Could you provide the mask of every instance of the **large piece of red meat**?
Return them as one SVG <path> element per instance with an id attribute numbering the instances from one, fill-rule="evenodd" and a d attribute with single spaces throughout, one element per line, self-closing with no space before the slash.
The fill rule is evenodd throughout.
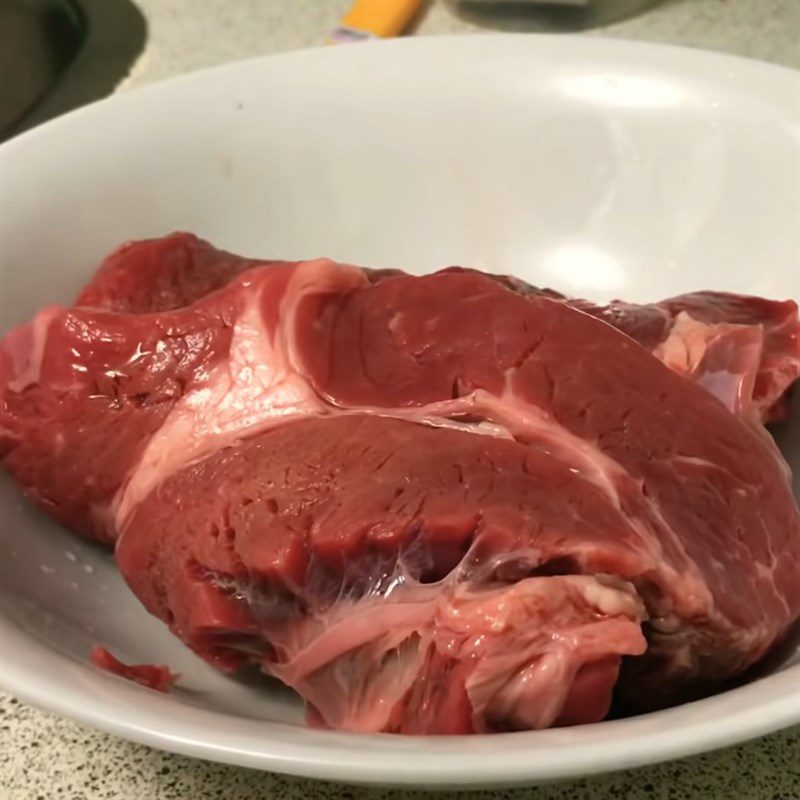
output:
<path id="1" fill-rule="evenodd" d="M 112 254 L 71 308 L 49 308 L 3 339 L 0 426 L 3 462 L 30 497 L 76 532 L 115 545 L 118 564 L 137 597 L 195 651 L 224 670 L 255 662 L 302 694 L 315 724 L 348 729 L 421 733 L 464 733 L 596 721 L 607 713 L 614 685 L 640 708 L 662 705 L 717 685 L 760 659 L 800 614 L 800 520 L 783 461 L 760 423 L 783 415 L 785 393 L 800 372 L 800 327 L 795 303 L 700 292 L 645 307 L 617 302 L 603 307 L 504 278 L 455 267 L 423 278 L 326 262 L 260 262 L 223 253 L 189 235 L 178 235 L 129 245 Z"/>

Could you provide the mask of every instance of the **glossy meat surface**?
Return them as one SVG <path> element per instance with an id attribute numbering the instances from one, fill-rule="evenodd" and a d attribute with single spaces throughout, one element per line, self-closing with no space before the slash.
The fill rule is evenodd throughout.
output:
<path id="1" fill-rule="evenodd" d="M 164 239 L 127 245 L 109 258 L 72 308 L 48 308 L 3 339 L 1 429 L 3 462 L 31 498 L 78 533 L 114 544 L 122 573 L 141 601 L 197 653 L 226 671 L 254 662 L 305 697 L 310 722 L 331 727 L 411 733 L 470 733 L 597 721 L 607 713 L 615 685 L 643 709 L 673 702 L 695 686 L 714 686 L 760 659 L 800 613 L 800 522 L 783 461 L 760 423 L 781 415 L 783 398 L 800 371 L 799 326 L 795 304 L 700 292 L 645 307 L 616 302 L 604 307 L 460 267 L 417 278 L 395 270 L 375 272 L 329 261 L 265 262 L 225 254 L 186 234 Z"/>

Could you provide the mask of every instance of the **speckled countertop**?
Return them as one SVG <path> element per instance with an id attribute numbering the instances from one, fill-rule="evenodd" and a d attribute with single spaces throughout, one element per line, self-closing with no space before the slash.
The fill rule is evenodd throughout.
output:
<path id="1" fill-rule="evenodd" d="M 267 798 L 298 800 L 433 800 L 446 794 L 344 787 L 197 761 L 134 745 L 29 707 L 0 694 L 0 800 L 240 800 Z M 148 45 L 120 91 L 182 72 L 245 57 L 318 45 L 348 7 L 348 0 L 137 0 L 149 23 Z M 529 789 L 488 791 L 463 795 L 476 800 L 557 800 L 609 800 L 613 798 L 659 800 L 800 800 L 800 728 L 726 750 L 649 768 Z M 767 60 L 796 68 L 800 67 L 800 0 L 663 0 L 648 11 L 591 33 L 704 47 Z M 475 33 L 486 30 L 461 18 L 453 2 L 436 2 L 428 7 L 414 34 Z"/>

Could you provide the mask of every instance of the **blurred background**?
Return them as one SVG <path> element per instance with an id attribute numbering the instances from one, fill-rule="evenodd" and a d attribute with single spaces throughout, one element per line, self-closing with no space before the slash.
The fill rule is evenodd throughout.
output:
<path id="1" fill-rule="evenodd" d="M 0 141 L 46 120 L 111 93 L 185 72 L 229 61 L 293 49 L 401 35 L 474 34 L 490 31 L 562 33 L 575 32 L 702 47 L 762 59 L 796 68 L 800 67 L 800 0 L 356 0 L 179 0 L 0 0 Z"/>

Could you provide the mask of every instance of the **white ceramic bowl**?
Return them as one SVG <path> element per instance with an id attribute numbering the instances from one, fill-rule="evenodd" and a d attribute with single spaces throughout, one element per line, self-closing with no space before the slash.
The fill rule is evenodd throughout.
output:
<path id="1" fill-rule="evenodd" d="M 798 74 L 785 69 L 704 52 L 587 38 L 486 36 L 396 41 L 294 53 L 226 66 L 117 96 L 50 123 L 2 146 L 2 319 L 4 328 L 25 319 L 44 303 L 68 301 L 105 253 L 124 240 L 187 229 L 238 252 L 277 258 L 326 256 L 372 266 L 401 266 L 417 272 L 456 263 L 507 273 L 591 298 L 653 299 L 696 288 L 727 289 L 784 298 L 798 295 L 800 192 Z M 465 786 L 529 782 L 634 766 L 734 743 L 793 723 L 800 714 L 798 654 L 773 664 L 773 674 L 718 696 L 654 714 L 574 728 L 489 736 L 427 738 L 357 735 L 306 729 L 297 700 L 275 684 L 226 679 L 196 658 L 141 608 L 115 571 L 110 556 L 74 538 L 27 505 L 4 475 L 1 569 L 3 685 L 23 700 L 133 740 L 185 754 L 271 770 L 356 782 Z M 86 659 L 97 641 L 131 662 L 166 662 L 184 675 L 173 694 L 160 695 L 94 669 Z"/>

